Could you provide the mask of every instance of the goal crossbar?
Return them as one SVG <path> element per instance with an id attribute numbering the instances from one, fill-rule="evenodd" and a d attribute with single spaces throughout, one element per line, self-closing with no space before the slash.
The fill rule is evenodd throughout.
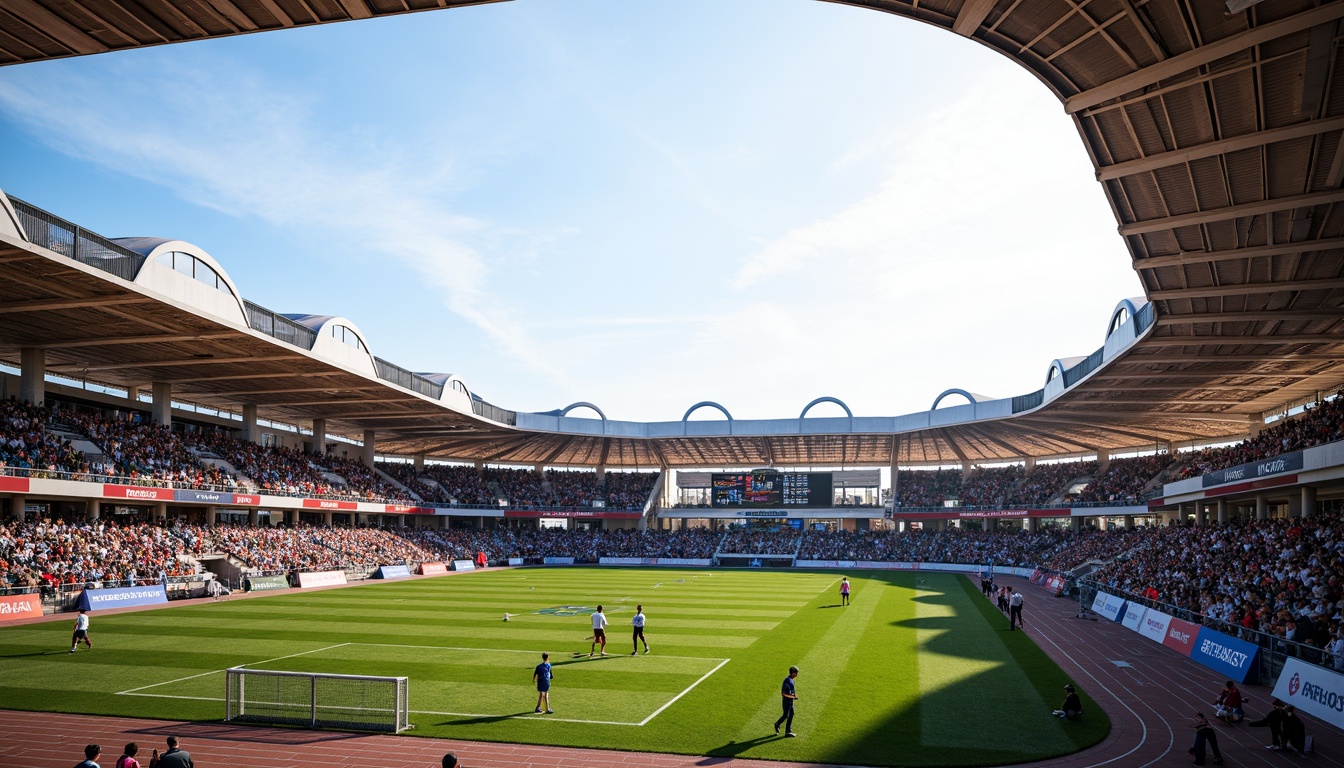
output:
<path id="1" fill-rule="evenodd" d="M 226 670 L 225 721 L 234 721 L 396 732 L 409 729 L 408 678 L 268 670 L 235 667 Z"/>

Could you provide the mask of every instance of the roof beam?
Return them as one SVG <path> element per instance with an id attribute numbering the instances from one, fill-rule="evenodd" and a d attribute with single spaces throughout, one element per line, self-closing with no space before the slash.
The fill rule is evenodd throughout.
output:
<path id="1" fill-rule="evenodd" d="M 1246 337 L 1224 336 L 1176 336 L 1150 337 L 1144 341 L 1144 346 L 1236 346 L 1286 344 L 1344 344 L 1344 336 L 1297 335 L 1295 336 L 1254 336 Z M 1271 362 L 1266 358 L 1265 362 Z"/>
<path id="2" fill-rule="evenodd" d="M 1344 237 L 1303 242 L 1230 249 L 1207 252 L 1192 251 L 1166 255 L 1133 259 L 1134 269 L 1151 269 L 1192 264 L 1238 261 L 1252 258 L 1302 254 L 1344 248 Z M 1339 156 L 1344 163 L 1344 151 Z"/>
<path id="3" fill-rule="evenodd" d="M 1266 42 L 1303 31 L 1324 23 L 1344 18 L 1344 3 L 1327 3 L 1310 10 L 1278 21 L 1256 26 L 1239 33 L 1200 47 L 1069 97 L 1065 101 L 1066 112 L 1072 114 L 1139 90 Z"/>
<path id="4" fill-rule="evenodd" d="M 120 364 L 98 365 L 63 364 L 54 366 L 49 366 L 49 370 L 101 371 L 144 368 L 246 363 L 300 360 L 303 356 L 295 354 L 266 356 L 248 356 L 225 358 L 194 358 L 137 362 Z"/>
<path id="5" fill-rule="evenodd" d="M 240 331 L 223 331 L 194 334 L 171 334 L 149 335 L 76 339 L 40 343 L 41 347 L 48 350 L 59 349 L 67 349 L 134 344 L 174 343 L 238 338 L 244 336 Z"/>
<path id="6" fill-rule="evenodd" d="M 1162 300 L 1250 295 L 1296 291 L 1321 290 L 1336 290 L 1344 287 L 1344 278 L 1330 278 L 1332 279 L 1312 280 L 1282 281 L 1269 283 L 1253 283 L 1234 285 L 1175 289 L 1151 291 L 1149 295 L 1150 301 Z"/>
<path id="7" fill-rule="evenodd" d="M 1096 176 L 1099 181 L 1107 181 L 1223 154 L 1290 140 L 1309 137 L 1344 129 L 1344 116 L 1326 119 L 1313 120 L 1286 127 L 1255 132 L 1217 141 L 1206 142 L 1183 149 L 1173 150 L 1114 164 L 1097 169 Z"/>
<path id="8" fill-rule="evenodd" d="M 77 298 L 48 299 L 6 303 L 0 304 L 0 314 L 11 314 L 25 312 L 47 311 L 143 303 L 152 302 L 151 297 L 139 295 L 117 294 Z"/>
<path id="9" fill-rule="evenodd" d="M 296 378 L 329 377 L 349 374 L 345 371 L 327 372 L 292 371 L 287 372 L 240 374 L 191 378 L 165 379 L 160 380 L 168 383 L 181 384 L 226 381 L 265 379 L 270 378 Z M 327 388 L 339 388 L 336 384 Z M 219 394 L 230 394 L 227 391 Z"/>
<path id="10" fill-rule="evenodd" d="M 1136 412 L 1131 410 L 1115 411 L 1075 410 L 1077 411 L 1061 411 L 1060 415 L 1068 415 L 1121 421 L 1143 421 L 1157 419 L 1185 419 L 1193 421 L 1224 422 L 1245 425 L 1247 415 L 1221 412 L 1189 412 L 1155 411 Z"/>
<path id="11" fill-rule="evenodd" d="M 1262 355 L 1245 355 L 1232 354 L 1228 355 L 1208 355 L 1196 357 L 1185 355 L 1128 356 L 1111 364 L 1116 365 L 1123 364 L 1226 363 L 1256 363 L 1267 364 L 1281 362 L 1309 362 L 1338 361 L 1340 356 L 1332 354 L 1305 354 L 1279 358 Z"/>
<path id="12" fill-rule="evenodd" d="M 1179 430 L 1169 430 L 1165 429 L 1155 433 L 1149 432 L 1133 431 L 1137 428 L 1121 429 L 1087 419 L 1078 419 L 1066 416 L 1060 420 L 1067 422 L 1089 427 L 1098 430 L 1124 435 L 1131 438 L 1154 442 L 1168 440 L 1173 436 L 1180 436 L 1186 439 L 1203 437 L 1205 435 Z M 1059 417 L 1052 417 L 1045 419 L 1032 419 L 1033 423 L 1045 422 L 1050 423 Z"/>
<path id="13" fill-rule="evenodd" d="M 0 0 L 0 6 L 11 12 L 18 19 L 24 20 L 32 29 L 78 54 L 88 54 L 104 52 L 109 50 L 105 45 L 81 31 L 41 5 L 30 0 Z"/>
<path id="14" fill-rule="evenodd" d="M 308 398 L 303 400 L 275 402 L 259 402 L 258 407 L 289 407 L 335 405 L 357 405 L 361 406 L 375 404 L 415 402 L 415 398 L 403 396 L 394 396 L 390 397 L 377 397 L 373 398 L 361 397 Z M 327 418 L 339 418 L 333 414 L 327 414 Z M 428 416 L 431 414 L 416 414 L 420 416 Z"/>
<path id="15" fill-rule="evenodd" d="M 1298 320 L 1344 320 L 1344 313 L 1339 310 L 1310 310 L 1288 311 L 1261 310 L 1257 311 L 1176 315 L 1163 315 L 1157 318 L 1156 324 L 1160 326 L 1181 326 L 1204 323 L 1225 322 L 1248 322 Z"/>
<path id="16" fill-rule="evenodd" d="M 247 397 L 251 396 L 315 392 L 327 392 L 335 390 L 355 392 L 364 391 L 379 391 L 384 387 L 362 387 L 348 388 L 329 385 L 325 386 L 278 389 L 231 391 L 225 393 L 231 397 Z M 280 405 L 268 403 L 267 405 Z"/>
<path id="17" fill-rule="evenodd" d="M 977 31 L 995 4 L 995 0 L 965 0 L 952 25 L 952 29 L 956 34 L 969 38 Z"/>
<path id="18" fill-rule="evenodd" d="M 1328 189 L 1321 191 L 1240 204 L 1147 220 L 1121 225 L 1118 230 L 1122 236 L 1129 236 L 1169 230 L 1233 219 L 1260 215 L 1315 205 L 1339 203 L 1344 200 L 1344 190 Z"/>

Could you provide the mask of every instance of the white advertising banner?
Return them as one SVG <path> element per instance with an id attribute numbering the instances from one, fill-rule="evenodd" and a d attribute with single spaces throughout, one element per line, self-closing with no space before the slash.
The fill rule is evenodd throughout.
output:
<path id="1" fill-rule="evenodd" d="M 1136 632 L 1140 630 L 1142 620 L 1147 610 L 1146 606 L 1132 602 L 1127 602 L 1125 611 L 1121 622 L 1123 626 Z"/>
<path id="2" fill-rule="evenodd" d="M 299 575 L 299 584 L 300 588 L 307 588 L 323 586 L 342 585 L 347 583 L 346 575 L 344 571 L 327 571 L 325 572 L 301 572 Z"/>
<path id="3" fill-rule="evenodd" d="M 476 569 L 474 561 L 467 559 L 452 560 L 452 570 L 457 571 L 471 571 Z"/>
<path id="4" fill-rule="evenodd" d="M 520 557 L 509 557 L 508 560 L 508 565 L 512 567 L 524 566 L 524 559 Z"/>
<path id="5" fill-rule="evenodd" d="M 1155 609 L 1150 609 L 1145 612 L 1138 629 L 1139 633 L 1149 639 L 1159 643 L 1164 643 L 1167 634 L 1167 630 L 1171 620 L 1170 616 Z"/>
<path id="6" fill-rule="evenodd" d="M 1300 710 L 1329 723 L 1337 728 L 1344 728 L 1344 676 L 1290 657 L 1286 662 L 1271 695 Z"/>

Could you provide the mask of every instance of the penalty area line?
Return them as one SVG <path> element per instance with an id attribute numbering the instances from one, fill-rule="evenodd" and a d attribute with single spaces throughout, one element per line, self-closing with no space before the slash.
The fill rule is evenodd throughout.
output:
<path id="1" fill-rule="evenodd" d="M 723 659 L 720 663 L 658 709 L 642 721 L 638 723 L 639 727 L 645 725 L 717 671 L 723 666 L 728 663 L 731 659 Z"/>
<path id="2" fill-rule="evenodd" d="M 139 691 L 194 679 L 227 671 L 223 668 L 206 672 L 117 692 L 113 695 L 136 695 L 155 696 L 163 698 L 200 698 L 198 697 L 181 697 L 152 694 L 135 694 Z M 326 647 L 245 664 L 239 666 L 248 667 L 320 652 L 351 645 L 351 643 L 341 643 Z"/>

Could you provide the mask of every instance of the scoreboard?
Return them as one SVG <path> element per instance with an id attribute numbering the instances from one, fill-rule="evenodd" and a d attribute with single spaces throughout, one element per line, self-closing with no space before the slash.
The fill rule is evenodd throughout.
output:
<path id="1" fill-rule="evenodd" d="M 713 473 L 711 479 L 712 491 L 711 506 L 718 508 L 809 507 L 834 507 L 831 473 L 803 472 L 780 472 L 772 470 L 757 470 L 746 473 Z"/>

